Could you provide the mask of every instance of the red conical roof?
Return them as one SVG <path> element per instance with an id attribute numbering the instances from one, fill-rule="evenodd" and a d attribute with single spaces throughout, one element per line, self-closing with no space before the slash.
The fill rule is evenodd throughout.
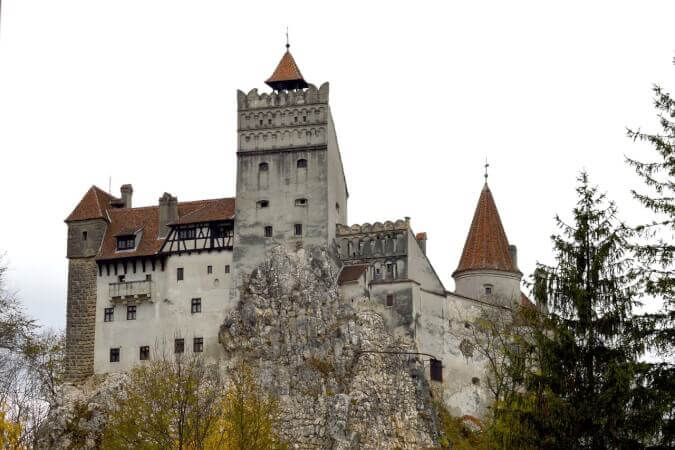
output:
<path id="1" fill-rule="evenodd" d="M 509 253 L 509 244 L 491 192 L 486 182 L 481 193 L 461 258 L 458 267 L 453 276 L 461 272 L 471 270 L 483 270 L 487 269 L 514 272 L 518 272 Z"/>
<path id="2" fill-rule="evenodd" d="M 288 49 L 281 59 L 274 72 L 270 78 L 265 82 L 271 87 L 276 90 L 283 90 L 302 89 L 308 87 L 308 85 L 304 79 L 292 55 Z"/>

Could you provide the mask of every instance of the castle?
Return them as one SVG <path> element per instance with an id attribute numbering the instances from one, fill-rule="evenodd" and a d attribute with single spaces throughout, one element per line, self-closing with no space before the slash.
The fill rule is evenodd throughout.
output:
<path id="1" fill-rule="evenodd" d="M 456 285 L 455 293 L 446 290 L 426 255 L 426 233 L 413 233 L 409 218 L 347 226 L 349 194 L 329 102 L 329 84 L 315 86 L 306 82 L 288 48 L 271 77 L 266 82 L 273 92 L 259 94 L 256 89 L 237 93 L 238 133 L 236 197 L 184 202 L 165 192 L 154 207 L 132 207 L 133 186 L 123 184 L 119 199 L 93 185 L 65 221 L 68 228 L 67 246 L 68 270 L 66 368 L 69 380 L 77 381 L 94 374 L 128 370 L 141 361 L 152 358 L 159 347 L 170 353 L 201 352 L 207 357 L 218 358 L 222 351 L 217 335 L 226 313 L 236 305 L 242 280 L 264 260 L 270 248 L 283 244 L 290 252 L 316 245 L 332 249 L 343 264 L 338 281 L 344 302 L 367 298 L 382 305 L 393 328 L 400 327 L 412 336 L 419 352 L 432 356 L 425 373 L 430 383 L 441 391 L 444 401 L 455 413 L 479 415 L 486 402 L 486 390 L 480 384 L 485 362 L 474 361 L 470 346 L 460 336 L 483 307 L 507 309 L 515 302 L 527 302 L 521 291 L 515 246 L 509 244 L 487 182 L 483 187 L 459 264 L 453 275 Z"/>

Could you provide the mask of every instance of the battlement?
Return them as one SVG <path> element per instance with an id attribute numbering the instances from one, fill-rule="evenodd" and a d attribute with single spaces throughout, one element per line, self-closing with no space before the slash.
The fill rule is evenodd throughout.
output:
<path id="1" fill-rule="evenodd" d="M 352 235 L 372 233 L 378 233 L 386 231 L 403 230 L 409 229 L 410 225 L 409 218 L 402 220 L 400 219 L 394 222 L 390 221 L 380 222 L 376 222 L 373 224 L 367 223 L 361 224 L 354 224 L 350 226 L 339 224 L 336 225 L 336 235 L 340 237 Z"/>
<path id="2" fill-rule="evenodd" d="M 280 91 L 258 94 L 257 88 L 251 90 L 246 94 L 240 90 L 237 91 L 238 111 L 273 108 L 275 107 L 296 106 L 315 104 L 327 104 L 329 97 L 329 83 L 325 82 L 317 89 L 316 85 L 309 84 L 307 89 L 302 90 Z"/>

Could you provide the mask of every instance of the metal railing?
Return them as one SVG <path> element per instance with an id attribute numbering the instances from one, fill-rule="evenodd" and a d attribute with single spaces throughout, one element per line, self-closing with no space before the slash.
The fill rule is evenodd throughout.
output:
<path id="1" fill-rule="evenodd" d="M 150 298 L 151 296 L 152 281 L 144 280 L 139 281 L 135 281 L 111 283 L 109 285 L 109 294 L 111 298 L 138 297 L 146 297 Z"/>

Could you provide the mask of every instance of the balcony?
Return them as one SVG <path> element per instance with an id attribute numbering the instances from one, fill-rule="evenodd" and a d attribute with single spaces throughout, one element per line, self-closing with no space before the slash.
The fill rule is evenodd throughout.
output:
<path id="1" fill-rule="evenodd" d="M 119 282 L 109 284 L 109 295 L 111 301 L 115 301 L 135 299 L 151 299 L 152 281 L 143 280 L 141 281 Z"/>

